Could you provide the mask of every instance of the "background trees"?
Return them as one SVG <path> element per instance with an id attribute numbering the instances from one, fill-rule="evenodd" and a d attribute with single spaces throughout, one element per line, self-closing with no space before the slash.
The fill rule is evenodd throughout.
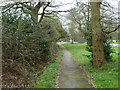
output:
<path id="1" fill-rule="evenodd" d="M 94 12 L 91 11 L 92 7 L 92 6 L 94 2 L 91 2 L 91 5 L 88 1 L 88 3 L 84 3 L 80 2 L 77 1 L 77 7 L 76 7 L 72 9 L 67 17 L 67 19 L 71 21 L 73 23 L 74 27 L 75 27 L 73 31 L 78 30 L 83 34 L 85 39 L 87 43 L 87 47 L 86 47 L 88 51 L 93 52 L 93 42 L 92 44 L 93 36 L 92 34 L 93 28 L 95 25 L 94 21 L 95 22 L 97 23 L 98 22 L 100 23 L 100 27 L 102 31 L 101 32 L 101 36 L 100 36 L 101 38 L 104 37 L 102 41 L 101 42 L 101 46 L 103 43 L 103 46 L 104 50 L 103 50 L 105 57 L 106 60 L 109 61 L 111 60 L 111 55 L 110 55 L 112 51 L 111 49 L 110 42 L 107 42 L 111 40 L 111 35 L 113 36 L 112 33 L 115 34 L 115 33 L 112 32 L 115 32 L 116 31 L 117 32 L 118 28 L 119 28 L 117 19 L 119 18 L 114 14 L 116 14 L 119 12 L 116 12 L 115 8 L 111 6 L 108 2 L 101 2 L 100 7 L 98 10 L 100 11 L 99 16 L 95 18 L 92 22 L 92 16 L 93 14 L 93 18 L 96 13 L 92 14 L 90 14 Z M 99 17 L 100 21 L 96 21 Z M 98 31 L 97 28 L 95 28 L 93 29 Z M 118 35 L 117 33 L 116 33 L 116 39 Z M 93 62 L 93 58 L 91 59 Z M 95 10 L 98 8 L 93 9 Z M 96 8 L 98 6 L 97 4 Z M 113 37 L 114 39 L 115 37 L 115 36 Z M 94 24 L 91 23 L 93 22 Z M 97 52 L 99 52 L 98 50 Z M 92 56 L 93 57 L 93 53 Z M 95 35 L 96 37 L 96 34 Z"/>

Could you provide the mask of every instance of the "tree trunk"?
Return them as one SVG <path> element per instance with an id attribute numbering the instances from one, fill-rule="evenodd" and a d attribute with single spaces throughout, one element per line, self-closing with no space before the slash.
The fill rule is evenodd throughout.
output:
<path id="1" fill-rule="evenodd" d="M 101 66 L 106 63 L 105 54 L 104 53 L 103 42 L 102 29 L 100 23 L 100 6 L 101 2 L 91 2 L 91 15 L 92 29 L 92 38 L 93 52 L 93 67 L 97 68 Z"/>
<path id="2" fill-rule="evenodd" d="M 32 18 L 34 22 L 34 23 L 38 23 L 38 12 L 35 10 L 30 11 L 32 12 Z"/>

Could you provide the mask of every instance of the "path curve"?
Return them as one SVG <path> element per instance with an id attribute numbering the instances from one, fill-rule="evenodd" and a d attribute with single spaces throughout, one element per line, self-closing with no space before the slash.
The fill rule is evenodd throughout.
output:
<path id="1" fill-rule="evenodd" d="M 77 65 L 73 59 L 73 58 L 69 51 L 65 49 L 66 48 L 62 45 L 60 45 L 62 48 L 64 52 L 63 59 L 63 61 L 60 73 L 60 77 L 58 83 L 59 81 L 59 88 L 91 88 L 91 86 L 88 82 L 87 76 L 86 75 L 84 71 L 80 68 L 79 69 L 79 65 L 78 67 Z"/>

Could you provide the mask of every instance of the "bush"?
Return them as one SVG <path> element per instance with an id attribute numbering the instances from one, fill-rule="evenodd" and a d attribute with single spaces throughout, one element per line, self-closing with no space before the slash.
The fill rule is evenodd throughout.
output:
<path id="1" fill-rule="evenodd" d="M 48 18 L 44 18 L 42 22 L 35 24 L 30 15 L 30 11 L 29 10 L 25 10 L 26 12 L 25 14 L 21 9 L 20 11 L 13 8 L 13 9 L 2 14 L 3 36 L 3 43 L 2 41 L 3 47 L 3 61 L 4 59 L 19 60 L 23 60 L 23 59 L 28 61 L 31 62 L 32 65 L 36 63 L 42 62 L 46 62 L 51 59 L 51 55 L 53 55 L 53 52 L 57 50 L 57 48 L 53 49 L 55 47 L 57 47 L 56 42 L 61 38 L 65 37 L 66 33 L 62 27 L 61 23 L 58 19 L 54 17 Z M 19 12 L 19 16 L 18 14 Z"/>
<path id="2" fill-rule="evenodd" d="M 3 30 L 2 35 L 3 33 L 2 40 L 2 50 L 3 70 L 3 86 L 6 87 L 14 87 L 15 83 L 13 82 L 16 81 L 16 85 L 20 87 L 21 86 L 17 84 L 19 83 L 20 84 L 24 82 L 25 85 L 26 83 L 27 78 L 22 79 L 26 74 L 31 76 L 29 80 L 33 80 L 35 75 L 36 77 L 38 73 L 38 72 L 50 62 L 52 62 L 56 59 L 55 58 L 59 51 L 57 46 L 56 43 L 60 38 L 65 36 L 66 34 L 66 33 L 62 27 L 60 21 L 56 18 L 55 17 L 45 18 L 39 23 L 34 22 L 29 10 L 26 9 L 23 11 L 24 8 L 21 9 L 19 8 L 14 7 L 2 14 L 2 22 Z M 12 78 L 15 77 L 19 78 L 20 81 L 17 82 L 16 78 Z M 18 67 L 17 67 L 19 64 L 19 70 Z M 19 71 L 24 71 L 22 72 Z M 8 82 L 11 81 L 10 83 Z M 12 84 L 13 86 L 10 85 Z M 13 67 L 14 65 L 14 69 Z"/>

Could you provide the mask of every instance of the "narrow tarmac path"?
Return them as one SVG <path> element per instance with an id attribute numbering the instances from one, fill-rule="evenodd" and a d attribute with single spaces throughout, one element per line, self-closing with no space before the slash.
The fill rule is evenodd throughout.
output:
<path id="1" fill-rule="evenodd" d="M 68 50 L 66 50 L 64 46 L 60 45 L 62 48 L 64 52 L 63 61 L 60 73 L 60 77 L 58 83 L 59 81 L 59 88 L 91 88 L 91 86 L 88 82 L 87 77 L 83 70 L 80 68 L 79 67 L 75 62 L 76 61 L 74 61 L 72 56 Z"/>

